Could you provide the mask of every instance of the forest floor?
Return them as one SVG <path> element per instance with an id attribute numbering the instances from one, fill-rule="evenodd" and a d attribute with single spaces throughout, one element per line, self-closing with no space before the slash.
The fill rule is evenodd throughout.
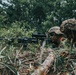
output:
<path id="1" fill-rule="evenodd" d="M 24 66 L 21 66 L 19 70 L 20 75 L 31 75 L 35 70 L 39 68 L 39 67 L 44 61 L 49 54 L 50 51 L 46 49 L 44 51 L 42 57 L 42 59 L 41 59 L 40 60 L 41 50 L 39 49 L 37 49 L 36 52 L 28 51 L 23 51 L 23 52 L 19 54 L 19 58 Z M 65 72 L 62 73 L 60 72 L 57 74 L 54 73 L 54 67 L 52 66 L 53 67 L 49 68 L 47 75 L 69 75 L 69 73 L 65 71 Z M 72 56 L 75 60 L 76 59 L 76 55 L 74 54 L 72 54 Z M 67 62 L 65 65 L 70 63 L 67 61 L 65 62 Z M 40 61 L 42 60 L 42 62 Z M 62 55 L 63 57 L 63 54 Z M 66 55 L 66 57 L 67 57 L 67 56 Z M 69 56 L 68 55 L 68 57 L 69 57 Z"/>
<path id="2" fill-rule="evenodd" d="M 43 52 L 42 59 L 40 59 L 40 56 L 41 52 L 39 48 L 35 53 L 31 51 L 23 51 L 23 52 L 19 54 L 19 59 L 21 60 L 22 64 L 23 64 L 25 65 L 21 67 L 19 71 L 20 73 L 20 75 L 30 75 L 33 71 L 34 73 L 34 69 L 35 71 L 39 66 L 40 64 L 41 66 L 41 61 L 44 62 L 44 61 L 48 55 L 49 53 L 50 52 L 46 50 Z"/>

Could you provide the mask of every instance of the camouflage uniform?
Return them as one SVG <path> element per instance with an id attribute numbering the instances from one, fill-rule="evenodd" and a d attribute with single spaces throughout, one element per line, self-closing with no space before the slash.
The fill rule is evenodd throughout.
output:
<path id="1" fill-rule="evenodd" d="M 60 30 L 65 34 L 69 41 L 73 43 L 74 44 L 76 44 L 76 20 L 74 19 L 68 19 L 64 21 L 63 21 L 60 27 Z"/>
<path id="2" fill-rule="evenodd" d="M 52 46 L 53 48 L 61 46 L 60 45 L 60 41 L 62 40 L 63 34 L 60 30 L 60 27 L 58 26 L 53 26 L 55 27 L 51 27 L 48 32 L 51 40 L 52 42 Z"/>

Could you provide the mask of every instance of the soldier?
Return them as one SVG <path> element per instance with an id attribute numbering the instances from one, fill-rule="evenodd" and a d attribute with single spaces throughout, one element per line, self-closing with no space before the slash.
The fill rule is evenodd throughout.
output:
<path id="1" fill-rule="evenodd" d="M 60 30 L 60 27 L 58 26 L 53 26 L 55 27 L 51 27 L 48 32 L 49 34 L 49 36 L 53 44 L 52 48 L 53 46 L 53 48 L 58 47 L 62 46 L 61 45 L 60 43 L 63 39 L 63 34 Z"/>
<path id="2" fill-rule="evenodd" d="M 60 27 L 60 30 L 65 34 L 68 39 L 68 41 L 70 41 L 72 45 L 76 45 L 76 20 L 74 19 L 68 19 L 64 21 L 63 21 Z"/>

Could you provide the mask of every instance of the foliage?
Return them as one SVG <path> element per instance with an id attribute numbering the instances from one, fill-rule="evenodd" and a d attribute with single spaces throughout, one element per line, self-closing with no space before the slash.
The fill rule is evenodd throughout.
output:
<path id="1" fill-rule="evenodd" d="M 76 1 L 74 0 L 63 0 L 65 1 L 61 0 L 53 0 L 55 1 L 51 0 L 52 1 L 48 0 L 49 1 L 45 0 L 46 1 L 42 0 L 43 1 L 35 0 L 30 1 L 32 0 L 25 0 L 27 1 L 23 0 L 6 0 L 9 2 L 7 3 L 1 2 L 0 11 L 1 11 L 0 14 L 1 18 L 0 16 L 0 21 L 1 25 L 0 26 L 3 26 L 4 23 L 8 28 L 8 25 L 13 25 L 10 23 L 13 23 L 17 21 L 22 22 L 23 20 L 23 23 L 27 22 L 29 27 L 32 28 L 36 28 L 36 30 L 42 32 L 42 31 L 46 32 L 49 26 L 50 27 L 56 25 L 60 25 L 63 20 L 70 18 L 76 18 L 76 14 L 75 16 L 76 12 L 75 8 L 76 6 Z M 44 25 L 43 23 L 44 21 Z"/>
<path id="2" fill-rule="evenodd" d="M 74 48 L 71 50 L 70 46 L 72 45 L 69 45 L 69 48 L 67 44 L 65 44 L 64 48 L 60 48 L 60 49 L 56 51 L 56 57 L 54 62 L 54 66 L 52 67 L 54 67 L 54 71 L 56 74 L 60 73 L 62 73 L 58 75 L 60 75 L 66 72 L 70 74 L 74 74 L 75 75 L 76 74 L 75 69 L 76 71 L 75 66 L 76 63 L 75 58 L 76 52 L 76 48 Z M 65 75 L 67 75 L 66 73 Z M 67 42 L 66 41 L 66 43 L 67 43 Z"/>
<path id="3" fill-rule="evenodd" d="M 10 38 L 23 37 L 27 37 L 31 36 L 31 34 L 36 30 L 34 29 L 30 29 L 30 26 L 29 28 L 27 23 L 24 23 L 23 26 L 21 22 L 17 22 L 17 21 L 13 23 L 12 22 L 11 27 L 10 25 L 7 29 L 7 27 L 5 28 L 1 28 L 0 33 L 0 37 L 5 37 L 9 39 Z M 27 30 L 27 28 L 28 28 L 28 29 Z"/>
<path id="4" fill-rule="evenodd" d="M 1 65 L 0 69 L 4 70 L 3 73 L 5 74 L 7 71 L 8 75 L 12 73 L 15 75 L 17 75 L 17 73 L 16 68 L 11 64 L 10 60 L 11 61 L 9 58 L 10 61 L 7 61 L 7 59 L 4 59 L 8 56 L 3 54 L 4 53 L 5 53 L 6 46 L 1 50 L 0 51 L 0 67 Z"/>
<path id="5" fill-rule="evenodd" d="M 8 39 L 12 38 L 16 38 L 21 37 L 21 38 L 26 37 L 31 37 L 32 33 L 37 32 L 43 33 L 47 33 L 50 27 L 57 26 L 55 25 L 60 26 L 60 24 L 61 24 L 63 20 L 71 18 L 76 18 L 76 1 L 74 0 L 7 0 L 7 2 L 3 2 L 3 0 L 0 0 L 0 37 L 4 37 Z M 18 71 L 18 69 L 21 65 L 20 66 L 18 62 L 17 64 L 16 58 L 16 50 L 17 48 L 12 45 L 8 46 L 4 40 L 1 41 L 0 39 L 0 49 L 2 49 L 2 47 L 6 45 L 8 48 L 5 50 L 1 50 L 0 52 L 0 56 L 1 62 L 0 60 L 0 65 L 4 67 L 2 68 L 5 72 L 5 70 L 7 71 L 4 73 L 9 73 L 11 72 L 10 71 L 14 73 L 16 75 L 17 75 Z M 60 70 L 58 71 L 68 69 L 67 67 L 66 69 L 66 63 L 68 63 L 73 71 L 74 68 L 71 63 L 73 63 L 75 66 L 75 62 L 73 61 L 69 62 L 67 58 L 69 56 L 63 57 L 67 54 L 66 51 L 62 53 L 62 50 L 59 50 L 57 57 L 54 64 L 55 71 Z M 28 49 L 31 51 L 35 52 L 38 47 L 39 45 L 40 47 L 40 44 L 34 45 L 33 42 L 31 46 L 31 44 L 28 44 Z M 64 48 L 65 50 L 70 49 L 70 45 L 66 46 L 65 42 L 64 44 Z M 69 53 L 71 53 L 70 50 Z M 14 53 L 15 55 L 13 55 Z M 13 60 L 14 58 L 14 62 Z M 16 64 L 14 64 L 15 62 Z M 10 75 L 12 74 L 8 74 Z M 12 62 L 14 63 L 11 63 Z"/>

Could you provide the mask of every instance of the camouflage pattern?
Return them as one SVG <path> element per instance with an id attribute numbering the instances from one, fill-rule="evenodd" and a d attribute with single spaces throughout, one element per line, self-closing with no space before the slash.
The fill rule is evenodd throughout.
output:
<path id="1" fill-rule="evenodd" d="M 60 30 L 65 34 L 69 41 L 71 41 L 71 39 L 74 44 L 76 41 L 76 20 L 74 19 L 68 19 L 64 21 L 63 21 L 60 27 Z"/>
<path id="2" fill-rule="evenodd" d="M 63 21 L 60 27 L 60 29 L 63 33 L 64 32 L 68 29 L 71 30 L 76 30 L 76 20 L 74 19 L 68 19 L 64 21 Z"/>
<path id="3" fill-rule="evenodd" d="M 60 47 L 60 43 L 63 36 L 63 34 L 60 30 L 60 27 L 58 26 L 53 26 L 55 27 L 51 27 L 48 32 L 49 34 L 49 36 L 52 42 L 51 41 L 52 45 L 51 43 L 52 48 L 56 48 Z"/>
<path id="4" fill-rule="evenodd" d="M 53 32 L 57 34 L 64 34 L 60 31 L 60 27 L 58 26 L 53 26 L 55 27 L 51 27 L 48 32 L 51 33 Z"/>

